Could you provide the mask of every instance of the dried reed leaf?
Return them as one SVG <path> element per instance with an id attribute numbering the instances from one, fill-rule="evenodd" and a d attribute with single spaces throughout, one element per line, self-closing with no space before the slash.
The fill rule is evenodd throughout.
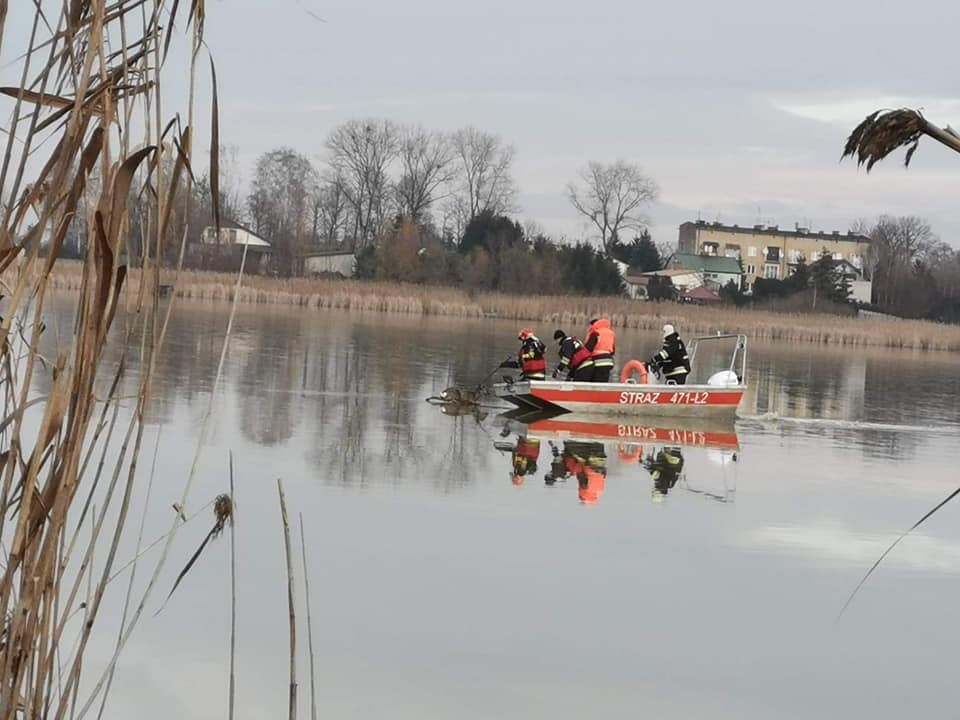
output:
<path id="1" fill-rule="evenodd" d="M 47 95 L 16 87 L 4 86 L 0 88 L 0 94 L 6 95 L 16 99 L 22 96 L 22 100 L 43 106 L 59 108 L 71 108 L 75 102 L 71 99 L 52 95 Z"/>
<path id="2" fill-rule="evenodd" d="M 219 126 L 218 93 L 215 64 L 211 54 L 210 59 L 212 86 L 210 169 L 210 179 L 214 225 L 218 239 L 221 227 L 220 197 L 219 182 Z"/>
<path id="3" fill-rule="evenodd" d="M 175 26 L 176 18 L 179 6 L 180 0 L 173 0 L 172 7 L 169 16 L 167 31 L 164 41 L 163 56 L 163 61 L 165 61 L 167 57 Z"/>
<path id="4" fill-rule="evenodd" d="M 135 152 L 126 159 L 117 171 L 114 180 L 112 192 L 112 204 L 110 212 L 109 232 L 106 238 L 111 250 L 115 252 L 121 225 L 125 219 L 130 187 L 137 169 L 142 161 L 151 153 L 155 151 L 156 146 L 150 145 Z"/>
<path id="5" fill-rule="evenodd" d="M 185 155 L 177 142 L 174 143 L 178 150 L 167 194 L 167 200 L 163 207 L 163 214 L 160 225 L 160 240 L 163 244 L 166 238 L 170 217 L 175 204 L 176 196 L 180 188 L 180 180 L 185 164 Z M 185 140 L 185 144 L 189 146 L 190 134 L 190 129 L 188 126 L 183 132 L 182 136 Z"/>
<path id="6" fill-rule="evenodd" d="M 233 503 L 231 497 L 226 494 L 221 494 L 216 499 L 214 505 L 215 523 L 198 548 L 190 558 L 185 566 L 178 575 L 172 588 L 160 609 L 154 614 L 157 615 L 161 612 L 183 579 L 199 558 L 209 541 L 219 536 L 228 523 L 232 523 L 233 509 Z"/>
<path id="7" fill-rule="evenodd" d="M 102 148 L 103 136 L 102 127 L 96 127 L 81 156 L 80 163 L 73 185 L 66 201 L 66 209 L 60 224 L 56 231 L 49 247 L 43 276 L 49 276 L 57 259 L 78 202 L 86 184 L 86 178 L 92 170 Z"/>

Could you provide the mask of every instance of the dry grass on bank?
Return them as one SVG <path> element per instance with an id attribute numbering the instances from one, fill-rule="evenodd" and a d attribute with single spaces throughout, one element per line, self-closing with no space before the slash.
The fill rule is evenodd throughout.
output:
<path id="1" fill-rule="evenodd" d="M 960 327 L 923 321 L 868 320 L 830 315 L 777 313 L 747 309 L 698 307 L 666 303 L 642 303 L 626 299 L 568 296 L 521 296 L 486 293 L 473 294 L 454 288 L 343 280 L 247 276 L 239 293 L 241 303 L 460 317 L 495 316 L 502 319 L 547 322 L 552 326 L 583 326 L 591 317 L 602 314 L 610 318 L 615 327 L 658 331 L 666 320 L 679 326 L 686 335 L 714 332 L 718 330 L 744 332 L 753 339 L 807 342 L 846 346 L 868 346 L 928 350 L 960 351 Z M 173 273 L 166 273 L 160 282 L 172 284 L 177 297 L 200 301 L 233 299 L 235 278 L 228 274 L 187 271 L 175 282 Z M 80 288 L 80 263 L 58 262 L 50 281 L 53 288 L 72 292 Z M 130 289 L 137 289 L 140 277 L 139 271 L 131 272 Z"/>

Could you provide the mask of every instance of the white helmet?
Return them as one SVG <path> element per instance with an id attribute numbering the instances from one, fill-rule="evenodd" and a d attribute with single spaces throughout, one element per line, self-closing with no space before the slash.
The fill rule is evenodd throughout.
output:
<path id="1" fill-rule="evenodd" d="M 666 337 L 675 333 L 675 327 L 671 324 L 665 324 L 663 327 L 663 336 Z"/>

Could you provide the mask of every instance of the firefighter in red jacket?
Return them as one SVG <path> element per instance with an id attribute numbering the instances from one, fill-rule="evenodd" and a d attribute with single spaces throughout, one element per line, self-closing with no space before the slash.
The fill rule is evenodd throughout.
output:
<path id="1" fill-rule="evenodd" d="M 566 380 L 572 380 L 582 382 L 592 381 L 594 365 L 591 353 L 579 339 L 567 335 L 561 328 L 554 332 L 554 339 L 558 341 L 559 347 L 559 365 L 553 373 L 553 378 L 558 378 L 565 370 L 567 373 Z"/>
<path id="2" fill-rule="evenodd" d="M 532 328 L 523 328 L 518 335 L 521 345 L 517 360 L 508 360 L 501 364 L 501 367 L 514 368 L 520 368 L 524 380 L 544 380 L 546 373 L 545 345 L 533 332 Z"/>
<path id="3" fill-rule="evenodd" d="M 609 319 L 600 318 L 591 320 L 586 340 L 584 344 L 591 354 L 594 365 L 592 382 L 608 382 L 614 365 L 615 345 L 615 334 L 611 327 Z"/>

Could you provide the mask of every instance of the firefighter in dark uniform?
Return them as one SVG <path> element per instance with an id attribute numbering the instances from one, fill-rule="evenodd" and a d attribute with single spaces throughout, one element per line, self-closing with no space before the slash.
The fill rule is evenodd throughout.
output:
<path id="1" fill-rule="evenodd" d="M 554 339 L 558 341 L 559 347 L 559 365 L 553 373 L 552 377 L 557 379 L 565 370 L 567 374 L 565 379 L 583 382 L 592 381 L 594 365 L 590 350 L 586 348 L 582 342 L 576 338 L 568 336 L 563 330 L 559 329 L 554 332 Z"/>
<path id="2" fill-rule="evenodd" d="M 655 456 L 651 456 L 644 462 L 644 466 L 650 473 L 654 483 L 652 494 L 653 502 L 661 502 L 676 484 L 683 469 L 684 461 L 681 449 L 677 447 L 664 447 Z"/>
<path id="3" fill-rule="evenodd" d="M 658 369 L 668 383 L 673 383 L 679 385 L 684 385 L 691 368 L 686 346 L 676 331 L 673 325 L 667 324 L 663 326 L 663 348 L 649 360 L 648 364 Z"/>
<path id="4" fill-rule="evenodd" d="M 546 375 L 545 345 L 533 332 L 532 328 L 523 328 L 518 335 L 521 345 L 517 360 L 507 360 L 502 363 L 500 367 L 511 368 L 520 368 L 524 380 L 544 380 Z"/>

